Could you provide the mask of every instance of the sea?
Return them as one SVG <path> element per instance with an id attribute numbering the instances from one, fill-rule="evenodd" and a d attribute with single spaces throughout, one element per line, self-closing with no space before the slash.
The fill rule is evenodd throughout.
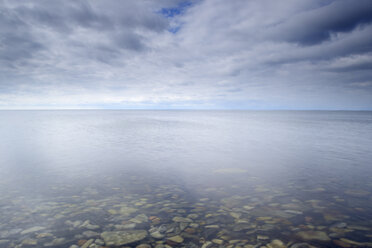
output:
<path id="1" fill-rule="evenodd" d="M 372 247 L 372 111 L 288 111 L 192 110 L 51 110 L 3 111 L 0 115 L 0 247 L 36 247 L 99 248 L 108 247 L 167 248 L 175 247 L 196 248 L 248 248 L 259 247 L 263 248 L 358 247 Z"/>

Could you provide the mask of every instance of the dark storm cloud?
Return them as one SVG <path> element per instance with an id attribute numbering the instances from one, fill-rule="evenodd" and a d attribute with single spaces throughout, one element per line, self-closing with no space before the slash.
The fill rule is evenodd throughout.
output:
<path id="1" fill-rule="evenodd" d="M 161 32 L 165 30 L 167 26 L 167 21 L 149 10 L 142 10 L 142 6 L 130 1 L 103 1 L 99 2 L 79 1 L 43 1 L 29 2 L 25 1 L 15 2 L 1 2 L 0 29 L 0 50 L 1 48 L 0 58 L 4 62 L 3 66 L 10 66 L 20 60 L 26 60 L 33 57 L 33 55 L 43 50 L 53 49 L 48 38 L 64 39 L 66 43 L 69 42 L 70 37 L 83 29 L 87 30 L 85 36 L 82 36 L 81 44 L 88 44 L 82 50 L 81 56 L 96 54 L 98 53 L 101 60 L 108 61 L 113 54 L 114 49 L 118 55 L 122 49 L 127 50 L 141 51 L 146 47 L 138 31 Z M 102 33 L 109 38 L 109 49 L 99 49 L 105 47 L 95 35 Z M 107 50 L 107 58 L 102 58 Z M 79 43 L 75 40 L 75 44 Z M 92 42 L 96 44 L 88 43 Z"/>
<path id="2" fill-rule="evenodd" d="M 62 1 L 58 2 L 48 1 L 39 1 L 35 5 L 29 6 L 22 5 L 14 8 L 12 11 L 16 13 L 29 23 L 35 25 L 39 25 L 46 28 L 51 28 L 56 30 L 59 32 L 68 32 L 77 27 L 81 27 L 97 29 L 108 29 L 113 26 L 109 18 L 96 12 L 88 2 L 80 1 Z"/>
<path id="3" fill-rule="evenodd" d="M 294 42 L 303 45 L 315 45 L 331 39 L 331 37 L 343 32 L 349 32 L 358 27 L 363 27 L 363 25 L 371 23 L 372 19 L 372 1 L 368 0 L 341 0 L 332 2 L 328 5 L 318 8 L 299 13 L 294 16 L 289 18 L 275 27 L 278 31 L 278 38 L 290 42 Z"/>
<path id="4" fill-rule="evenodd" d="M 13 12 L 2 9 L 0 12 L 0 60 L 2 64 L 4 63 L 13 66 L 15 62 L 26 59 L 31 58 L 34 53 L 44 48 L 42 42 L 37 41 L 28 27 L 28 24 L 20 18 Z"/>

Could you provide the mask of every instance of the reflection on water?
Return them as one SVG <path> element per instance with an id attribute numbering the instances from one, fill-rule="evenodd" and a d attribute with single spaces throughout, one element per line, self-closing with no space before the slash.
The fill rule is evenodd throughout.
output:
<path id="1" fill-rule="evenodd" d="M 197 111 L 1 111 L 0 116 L 0 214 L 0 247 L 170 247 L 245 247 L 291 248 L 314 247 L 372 247 L 372 112 L 311 112 Z"/>

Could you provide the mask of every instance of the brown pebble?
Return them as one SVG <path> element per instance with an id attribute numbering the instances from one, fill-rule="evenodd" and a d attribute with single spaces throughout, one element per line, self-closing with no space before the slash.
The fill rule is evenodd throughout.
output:
<path id="1" fill-rule="evenodd" d="M 348 248 L 349 247 L 353 247 L 351 245 L 347 243 L 340 240 L 333 240 L 333 243 L 338 246 L 341 247 Z"/>
<path id="2" fill-rule="evenodd" d="M 187 233 L 192 234 L 196 232 L 197 231 L 193 228 L 186 228 L 184 231 Z"/>
<path id="3" fill-rule="evenodd" d="M 86 240 L 78 240 L 77 244 L 79 245 L 77 246 L 82 246 L 88 241 Z"/>

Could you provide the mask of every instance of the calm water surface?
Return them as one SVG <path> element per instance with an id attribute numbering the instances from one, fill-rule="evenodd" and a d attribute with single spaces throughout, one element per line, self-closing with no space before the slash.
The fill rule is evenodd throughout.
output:
<path id="1" fill-rule="evenodd" d="M 308 247 L 372 247 L 372 112 L 282 111 L 90 111 L 0 111 L 0 247 L 163 247 L 235 247 L 301 248 Z"/>

